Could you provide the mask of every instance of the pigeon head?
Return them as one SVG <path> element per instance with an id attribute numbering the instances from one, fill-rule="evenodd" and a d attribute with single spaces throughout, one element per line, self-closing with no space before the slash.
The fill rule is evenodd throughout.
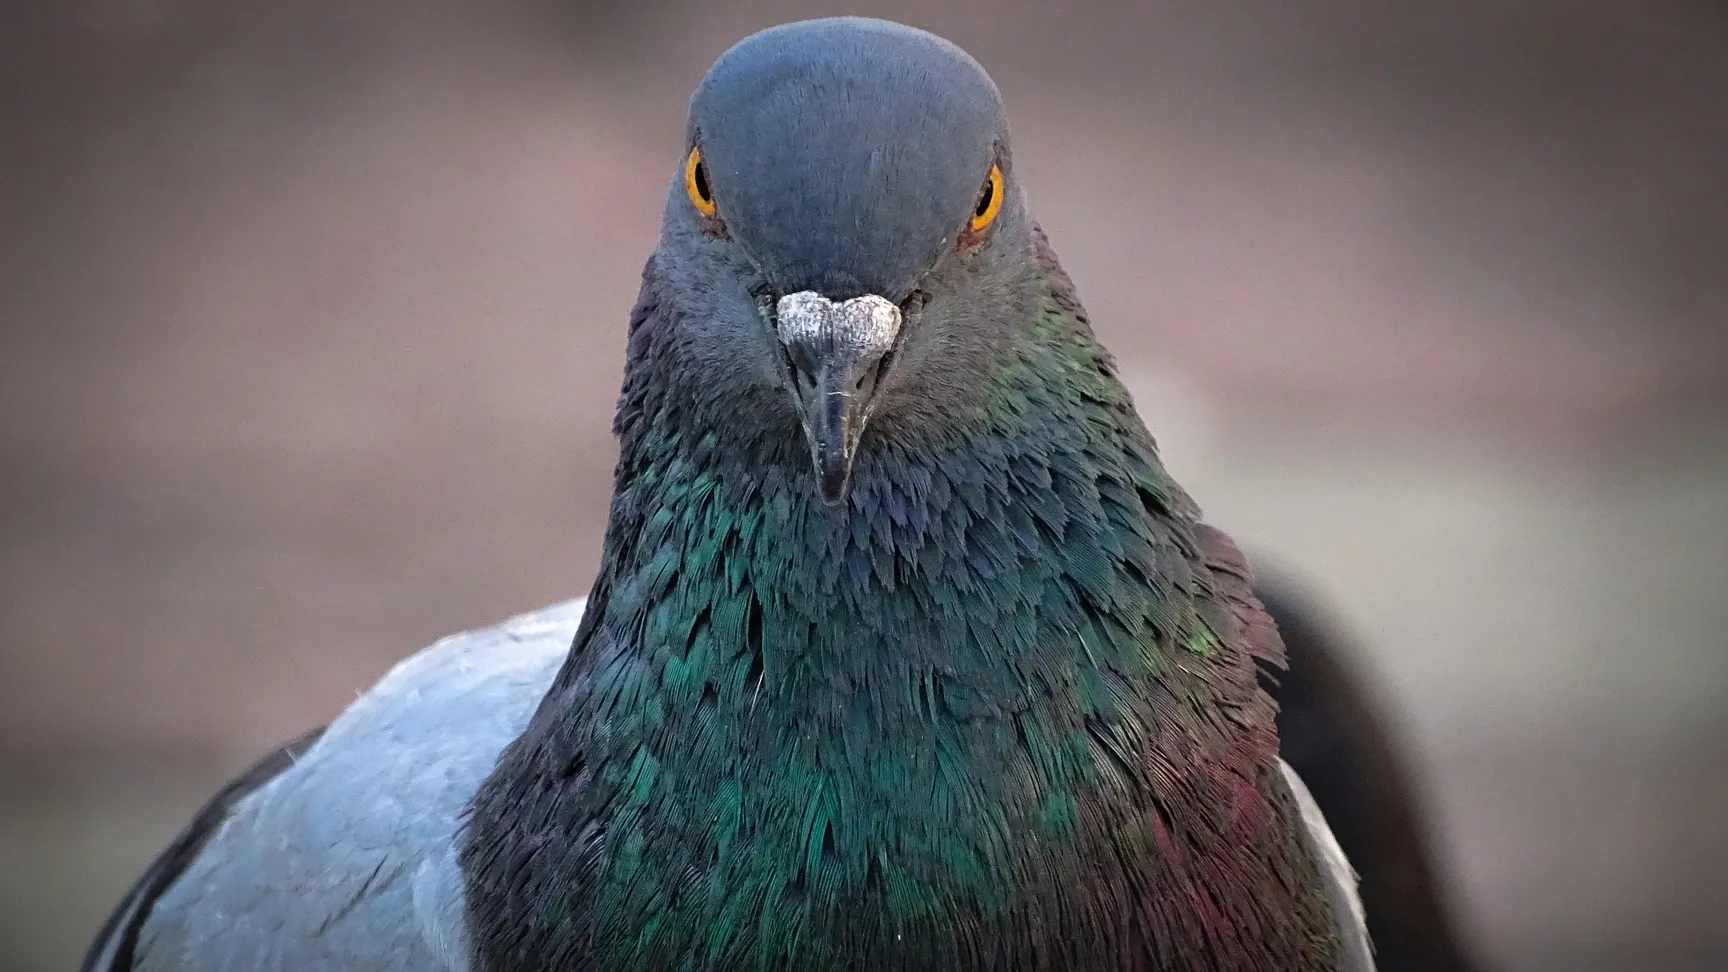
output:
<path id="1" fill-rule="evenodd" d="M 712 383 L 718 401 L 750 401 L 739 384 L 776 391 L 760 400 L 796 418 L 806 440 L 819 491 L 830 505 L 842 501 L 868 427 L 876 437 L 930 430 L 962 413 L 980 383 L 969 380 L 1003 339 L 1030 267 L 1031 230 L 1011 164 L 1006 117 L 997 89 L 981 66 L 957 46 L 925 32 L 875 19 L 836 18 L 788 24 L 750 36 L 719 57 L 692 97 L 684 153 L 671 186 L 657 259 L 704 368 L 688 380 Z"/>

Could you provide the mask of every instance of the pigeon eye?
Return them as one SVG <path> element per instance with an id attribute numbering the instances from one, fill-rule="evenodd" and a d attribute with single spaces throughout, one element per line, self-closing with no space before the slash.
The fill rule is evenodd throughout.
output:
<path id="1" fill-rule="evenodd" d="M 687 158 L 685 168 L 685 186 L 689 199 L 700 214 L 706 217 L 715 217 L 717 209 L 708 180 L 706 168 L 699 148 L 693 147 Z"/>
<path id="2" fill-rule="evenodd" d="M 973 234 L 981 233 L 993 223 L 1000 211 L 1003 199 L 1003 178 L 999 165 L 993 165 L 981 191 L 979 198 L 968 224 L 968 231 Z"/>

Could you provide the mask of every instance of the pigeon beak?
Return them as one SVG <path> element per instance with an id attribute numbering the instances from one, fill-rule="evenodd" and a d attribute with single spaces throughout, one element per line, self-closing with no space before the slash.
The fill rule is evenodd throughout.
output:
<path id="1" fill-rule="evenodd" d="M 901 329 L 902 315 L 897 305 L 878 295 L 865 295 L 836 303 L 811 290 L 780 297 L 775 310 L 776 330 L 788 370 L 789 382 L 809 444 L 822 498 L 831 507 L 844 499 L 859 442 Z"/>

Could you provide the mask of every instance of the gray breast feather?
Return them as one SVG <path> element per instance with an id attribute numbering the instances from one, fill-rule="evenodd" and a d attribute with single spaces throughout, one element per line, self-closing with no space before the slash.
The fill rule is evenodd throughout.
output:
<path id="1" fill-rule="evenodd" d="M 1374 972 L 1375 966 L 1365 920 L 1365 912 L 1359 896 L 1357 876 L 1307 787 L 1292 767 L 1280 758 L 1279 763 L 1282 774 L 1298 805 L 1303 839 L 1317 866 L 1338 934 L 1341 949 L 1338 965 L 1339 972 Z"/>
<path id="2" fill-rule="evenodd" d="M 158 899 L 140 931 L 135 968 L 141 971 L 246 972 L 467 972 L 461 879 L 454 844 L 460 814 L 507 744 L 520 733 L 566 656 L 584 605 L 573 600 L 490 628 L 453 636 L 403 661 L 341 714 L 297 763 L 242 800 L 192 864 Z"/>

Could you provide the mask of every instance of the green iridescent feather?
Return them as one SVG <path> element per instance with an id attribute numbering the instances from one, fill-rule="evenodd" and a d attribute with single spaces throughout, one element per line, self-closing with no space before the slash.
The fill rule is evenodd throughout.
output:
<path id="1" fill-rule="evenodd" d="M 1042 278 L 1026 334 L 997 360 L 987 404 L 959 424 L 966 432 L 938 445 L 884 435 L 859 463 L 845 508 L 822 506 L 796 458 L 797 436 L 766 429 L 754 451 L 722 446 L 688 391 L 668 379 L 681 353 L 649 267 L 632 327 L 630 362 L 617 424 L 622 447 L 605 564 L 573 655 L 531 727 L 475 802 L 470 874 L 504 875 L 495 900 L 534 901 L 535 921 L 503 910 L 476 915 L 482 934 L 508 937 L 517 955 L 567 957 L 569 964 L 497 964 L 501 968 L 683 969 L 1022 968 L 1330 968 L 1328 922 L 1307 859 L 1295 844 L 1274 761 L 1273 710 L 1255 683 L 1255 653 L 1276 662 L 1276 636 L 1248 630 L 1256 610 L 1229 541 L 1197 523 L 1194 508 L 1167 473 L 1042 237 Z M 1174 962 L 1199 953 L 1217 956 L 1205 967 Z"/>

